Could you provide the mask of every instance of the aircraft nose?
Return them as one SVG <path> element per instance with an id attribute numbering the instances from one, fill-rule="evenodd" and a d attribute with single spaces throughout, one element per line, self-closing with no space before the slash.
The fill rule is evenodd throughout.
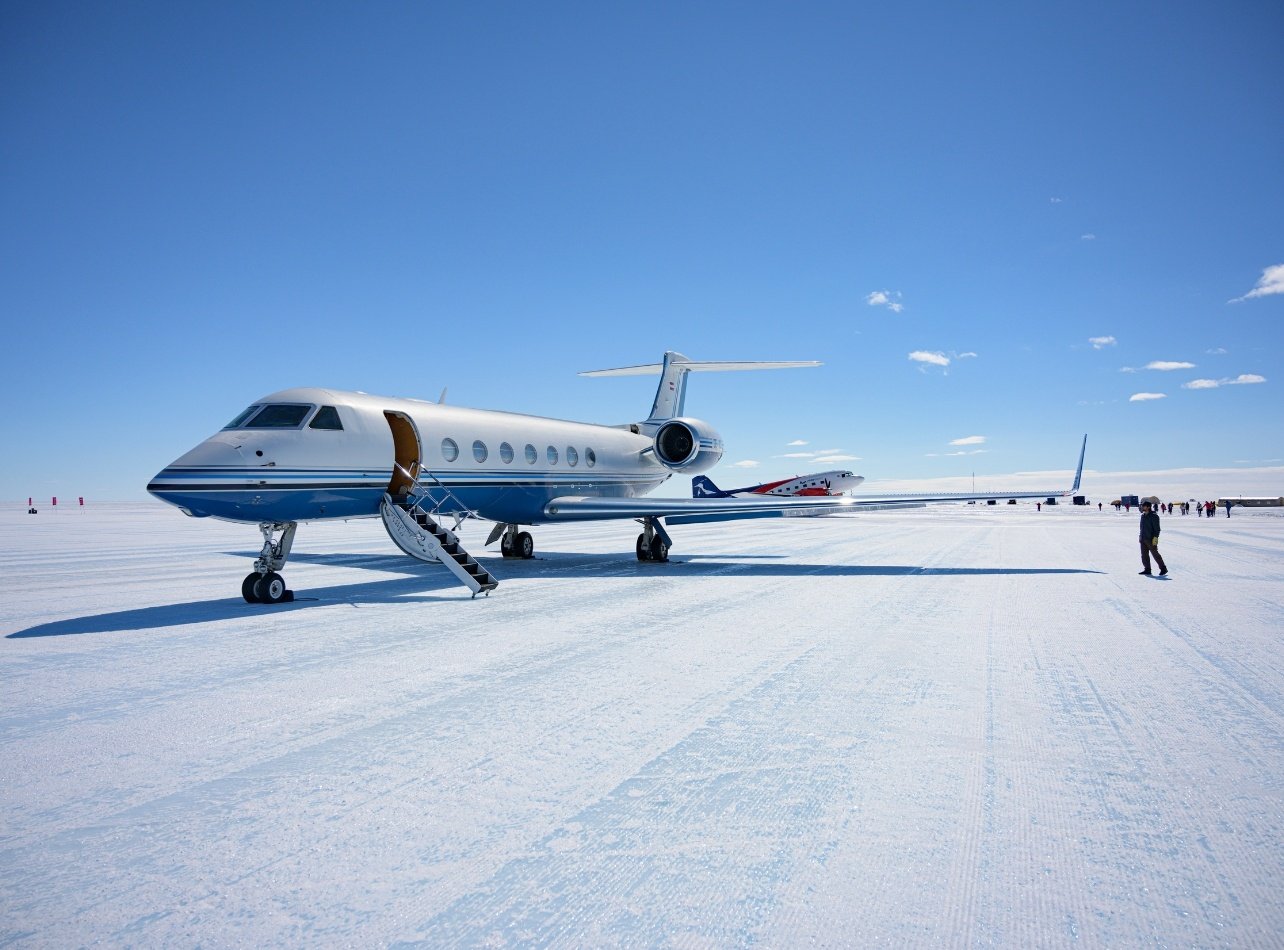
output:
<path id="1" fill-rule="evenodd" d="M 202 517 L 216 513 L 220 501 L 237 482 L 244 483 L 247 464 L 245 456 L 238 442 L 221 434 L 206 440 L 173 461 L 154 477 L 146 487 L 149 493 L 195 517 Z"/>

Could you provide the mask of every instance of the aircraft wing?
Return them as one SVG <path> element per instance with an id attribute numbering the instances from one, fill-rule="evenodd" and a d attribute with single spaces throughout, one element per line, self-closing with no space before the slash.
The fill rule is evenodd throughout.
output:
<path id="1" fill-rule="evenodd" d="M 548 521 L 573 521 L 652 518 L 664 518 L 667 524 L 684 524 L 771 517 L 792 517 L 915 507 L 921 507 L 928 504 L 996 499 L 1038 499 L 1069 496 L 1078 491 L 1081 480 L 1086 441 L 1085 435 L 1073 484 L 1069 489 L 1046 491 L 1014 491 L 994 490 L 970 493 L 896 494 L 853 496 L 741 496 L 729 498 L 610 498 L 573 496 L 552 498 L 545 506 L 544 513 Z"/>

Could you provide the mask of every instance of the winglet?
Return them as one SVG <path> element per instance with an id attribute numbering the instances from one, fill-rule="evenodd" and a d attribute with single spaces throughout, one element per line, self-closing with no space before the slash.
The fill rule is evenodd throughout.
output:
<path id="1" fill-rule="evenodd" d="M 1085 434 L 1082 445 L 1079 459 L 1071 492 L 1072 494 L 1078 491 L 1080 486 L 1086 449 L 1087 434 Z"/>

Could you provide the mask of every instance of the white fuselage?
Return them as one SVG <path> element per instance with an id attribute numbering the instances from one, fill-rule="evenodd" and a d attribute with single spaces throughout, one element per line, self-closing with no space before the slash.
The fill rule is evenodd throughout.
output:
<path id="1" fill-rule="evenodd" d="M 515 524 L 537 524 L 545 520 L 544 509 L 550 498 L 572 496 L 631 498 L 650 492 L 672 473 L 654 458 L 652 437 L 630 429 L 317 388 L 299 388 L 273 393 L 253 405 L 271 408 L 277 415 L 258 413 L 215 434 L 170 464 L 149 483 L 147 491 L 194 516 L 260 523 L 377 516 L 384 493 L 399 484 L 398 464 L 418 474 L 425 489 L 439 489 L 443 510 L 469 510 L 491 520 Z"/>

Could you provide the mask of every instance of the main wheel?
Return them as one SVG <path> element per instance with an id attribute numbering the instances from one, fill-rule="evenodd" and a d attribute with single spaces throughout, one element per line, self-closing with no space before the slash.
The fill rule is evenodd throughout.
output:
<path id="1" fill-rule="evenodd" d="M 242 586 L 242 593 L 244 600 L 248 603 L 256 603 L 260 602 L 256 591 L 256 587 L 262 576 L 256 572 L 251 572 L 244 580 Z"/>
<path id="2" fill-rule="evenodd" d="M 532 535 L 528 532 L 523 531 L 516 536 L 514 548 L 516 556 L 522 559 L 529 559 L 533 558 L 534 550 L 534 544 Z"/>
<path id="3" fill-rule="evenodd" d="M 645 538 L 645 534 L 639 534 L 636 544 L 636 549 L 637 559 L 643 562 L 651 560 L 651 552 Z"/>
<path id="4" fill-rule="evenodd" d="M 281 575 L 271 572 L 260 579 L 255 586 L 255 591 L 260 602 L 267 604 L 277 604 L 286 599 L 287 590 L 286 585 Z"/>
<path id="5" fill-rule="evenodd" d="M 507 558 L 511 558 L 515 557 L 512 543 L 509 535 L 506 531 L 501 538 L 501 544 L 500 548 L 502 557 Z"/>
<path id="6" fill-rule="evenodd" d="M 657 562 L 668 562 L 668 546 L 657 533 L 652 539 L 650 547 L 650 560 Z"/>

